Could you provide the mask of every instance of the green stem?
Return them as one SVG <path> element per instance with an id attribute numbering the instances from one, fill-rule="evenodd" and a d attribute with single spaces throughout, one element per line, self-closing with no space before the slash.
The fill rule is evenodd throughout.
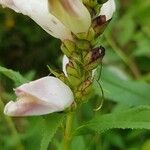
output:
<path id="1" fill-rule="evenodd" d="M 63 150 L 69 150 L 70 149 L 71 139 L 72 130 L 73 120 L 73 112 L 71 112 L 67 114 L 66 123 L 66 125 L 64 135 L 64 144 L 63 142 L 64 146 L 63 144 Z"/>

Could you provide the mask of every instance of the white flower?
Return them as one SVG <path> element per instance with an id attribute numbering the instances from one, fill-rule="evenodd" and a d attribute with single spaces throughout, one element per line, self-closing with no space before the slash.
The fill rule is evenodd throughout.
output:
<path id="1" fill-rule="evenodd" d="M 4 6 L 8 7 L 19 13 L 21 13 L 30 17 L 31 18 L 38 24 L 47 32 L 51 35 L 62 40 L 63 41 L 69 39 L 67 40 L 72 40 L 73 38 L 71 34 L 71 32 L 75 34 L 82 33 L 87 33 L 91 25 L 91 16 L 88 10 L 84 5 L 81 0 L 0 0 L 0 4 Z M 102 5 L 99 16 L 100 15 L 105 15 L 107 20 L 111 19 L 116 7 L 115 4 L 114 0 L 108 0 L 107 2 Z"/>
<path id="2" fill-rule="evenodd" d="M 19 13 L 21 13 L 30 17 L 31 18 L 38 24 L 47 32 L 51 35 L 62 40 L 69 39 L 71 40 L 72 38 L 70 30 L 65 27 L 56 17 L 49 13 L 48 4 L 48 0 L 0 0 L 0 4 L 4 6 L 8 7 Z"/>
<path id="3" fill-rule="evenodd" d="M 106 17 L 106 21 L 110 20 L 112 18 L 114 11 L 115 13 L 116 8 L 115 1 L 113 0 L 108 0 L 107 2 L 102 5 L 99 15 L 105 15 Z"/>
<path id="4" fill-rule="evenodd" d="M 66 66 L 69 62 L 69 60 L 67 56 L 65 54 L 63 57 L 62 64 L 62 68 L 65 75 L 67 78 L 68 74 L 67 76 Z"/>
<path id="5" fill-rule="evenodd" d="M 88 10 L 83 4 L 81 0 L 48 0 L 49 2 L 49 4 L 50 12 L 55 16 L 67 27 L 74 33 L 76 34 L 77 33 L 87 32 L 91 24 L 91 18 L 90 14 Z"/>
<path id="6" fill-rule="evenodd" d="M 72 104 L 74 99 L 73 94 L 70 88 L 60 80 L 57 78 L 48 76 L 22 85 L 19 87 L 15 89 L 15 92 L 17 97 L 17 101 L 11 101 L 5 106 L 4 111 L 5 114 L 11 116 L 25 116 L 40 115 L 47 114 L 64 110 Z"/>

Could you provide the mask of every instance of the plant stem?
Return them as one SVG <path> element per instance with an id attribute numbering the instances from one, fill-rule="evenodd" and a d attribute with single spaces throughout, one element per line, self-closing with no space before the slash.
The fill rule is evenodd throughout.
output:
<path id="1" fill-rule="evenodd" d="M 63 142 L 64 146 L 63 144 L 63 150 L 69 150 L 70 149 L 71 137 L 72 132 L 73 118 L 73 114 L 74 116 L 73 112 L 69 112 L 67 115 L 66 121 L 66 125 L 64 135 L 64 144 Z"/>

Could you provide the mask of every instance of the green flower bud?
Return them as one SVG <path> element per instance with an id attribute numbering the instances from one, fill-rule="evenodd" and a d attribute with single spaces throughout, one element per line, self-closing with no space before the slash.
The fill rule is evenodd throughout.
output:
<path id="1" fill-rule="evenodd" d="M 72 62 L 69 62 L 66 66 L 66 68 L 67 74 L 77 77 L 78 77 L 78 73 Z"/>
<path id="2" fill-rule="evenodd" d="M 63 42 L 67 49 L 71 52 L 75 51 L 76 47 L 76 46 L 74 42 L 69 40 L 67 40 L 63 41 Z"/>
<path id="3" fill-rule="evenodd" d="M 68 84 L 68 81 L 66 76 L 62 73 L 60 73 L 54 70 L 49 66 L 47 66 L 51 74 L 52 74 L 56 77 L 58 78 L 65 83 Z"/>
<path id="4" fill-rule="evenodd" d="M 79 33 L 75 35 L 78 39 L 84 40 L 87 39 L 87 33 L 85 32 L 81 32 L 83 33 Z"/>
<path id="5" fill-rule="evenodd" d="M 72 56 L 71 55 L 71 52 L 67 49 L 69 48 L 65 48 L 67 47 L 62 43 L 61 45 L 61 49 L 64 54 L 68 57 Z"/>
<path id="6" fill-rule="evenodd" d="M 79 49 L 84 50 L 90 49 L 90 45 L 91 46 L 89 41 L 85 40 L 76 40 L 76 45 Z"/>
<path id="7" fill-rule="evenodd" d="M 71 62 L 69 62 L 66 66 L 66 68 L 68 79 L 70 83 L 73 87 L 76 87 L 80 85 L 81 83 L 81 78 L 80 80 L 79 75 L 78 68 L 75 68 L 74 64 Z"/>
<path id="8" fill-rule="evenodd" d="M 96 11 L 97 9 L 98 6 L 99 8 L 99 3 L 98 5 L 97 0 L 82 0 L 84 4 L 85 4 L 89 11 L 92 17 L 96 15 L 98 11 Z"/>
<path id="9" fill-rule="evenodd" d="M 88 34 L 87 35 L 87 39 L 88 41 L 92 41 L 94 39 L 95 35 L 95 30 L 94 32 L 93 28 L 90 28 Z"/>
<path id="10" fill-rule="evenodd" d="M 79 33 L 75 35 L 76 38 L 80 40 L 84 40 L 91 41 L 94 39 L 95 35 L 95 30 L 94 32 L 93 28 L 89 28 L 88 32 L 86 33 Z"/>
<path id="11" fill-rule="evenodd" d="M 62 43 L 61 48 L 62 52 L 68 57 L 70 57 L 75 50 L 76 48 L 75 43 L 69 40 L 66 40 Z"/>
<path id="12" fill-rule="evenodd" d="M 94 6 L 97 5 L 97 0 L 82 0 L 84 4 L 91 7 L 92 8 L 96 7 Z"/>
<path id="13" fill-rule="evenodd" d="M 82 101 L 86 100 L 86 98 L 91 92 L 90 93 L 92 86 L 92 81 L 88 80 L 87 80 L 83 82 L 79 87 L 75 95 L 78 101 Z"/>

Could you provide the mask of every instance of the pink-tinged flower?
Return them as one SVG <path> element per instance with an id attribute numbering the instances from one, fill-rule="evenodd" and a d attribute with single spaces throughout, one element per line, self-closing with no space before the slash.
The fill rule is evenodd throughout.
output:
<path id="1" fill-rule="evenodd" d="M 91 17 L 89 12 L 85 6 L 83 4 L 81 0 L 48 0 L 49 2 L 49 8 L 51 13 L 55 16 L 67 27 L 74 33 L 76 34 L 77 33 L 87 32 L 91 24 Z"/>
<path id="2" fill-rule="evenodd" d="M 21 13 L 30 17 L 31 18 L 38 24 L 48 33 L 53 36 L 62 40 L 69 39 L 71 40 L 72 38 L 70 30 L 65 27 L 61 21 L 59 21 L 56 17 L 49 13 L 48 4 L 48 0 L 0 0 L 0 4 L 4 6 L 8 7 L 12 9 L 18 13 Z"/>
<path id="3" fill-rule="evenodd" d="M 74 97 L 72 92 L 70 88 L 60 80 L 57 78 L 48 76 L 22 85 L 19 87 L 15 89 L 15 92 L 17 97 L 17 101 L 11 101 L 5 106 L 4 111 L 5 114 L 11 116 L 25 116 L 40 115 L 47 114 L 55 112 L 63 111 L 73 103 Z"/>
<path id="4" fill-rule="evenodd" d="M 103 4 L 100 11 L 99 16 L 101 15 L 101 16 L 105 15 L 106 17 L 106 21 L 110 20 L 112 18 L 114 11 L 115 13 L 116 8 L 115 1 L 113 0 L 108 0 L 107 2 Z"/>

